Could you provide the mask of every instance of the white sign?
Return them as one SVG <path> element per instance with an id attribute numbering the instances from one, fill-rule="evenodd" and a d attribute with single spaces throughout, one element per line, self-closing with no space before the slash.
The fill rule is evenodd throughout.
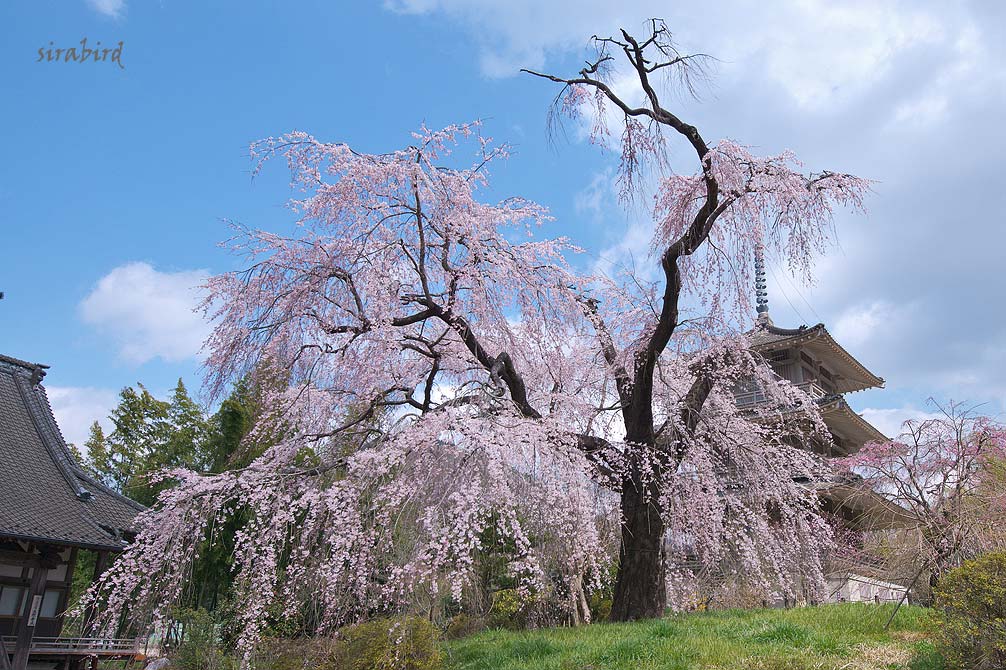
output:
<path id="1" fill-rule="evenodd" d="M 29 627 L 33 627 L 36 625 L 42 601 L 44 595 L 35 595 L 32 600 L 30 612 L 27 625 Z"/>

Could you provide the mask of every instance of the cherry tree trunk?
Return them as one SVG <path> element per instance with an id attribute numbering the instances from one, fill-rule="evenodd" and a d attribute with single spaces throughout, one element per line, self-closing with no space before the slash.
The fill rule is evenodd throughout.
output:
<path id="1" fill-rule="evenodd" d="M 646 500 L 642 490 L 627 483 L 623 488 L 621 499 L 622 527 L 619 563 L 610 618 L 611 621 L 629 621 L 663 616 L 666 605 L 666 590 L 663 539 L 664 525 L 655 503 Z"/>

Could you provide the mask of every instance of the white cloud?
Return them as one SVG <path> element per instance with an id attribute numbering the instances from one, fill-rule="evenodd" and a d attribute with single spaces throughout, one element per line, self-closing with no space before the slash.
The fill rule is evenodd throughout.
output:
<path id="1" fill-rule="evenodd" d="M 784 5 L 767 17 L 771 20 L 750 33 L 759 35 L 747 45 L 751 55 L 763 57 L 769 75 L 794 98 L 801 107 L 818 108 L 858 93 L 880 80 L 889 70 L 896 56 L 914 47 L 938 44 L 944 37 L 938 16 L 892 3 L 835 3 L 824 0 L 798 0 Z"/>
<path id="2" fill-rule="evenodd" d="M 910 100 L 898 105 L 894 112 L 893 124 L 898 125 L 911 125 L 922 127 L 935 123 L 945 118 L 948 110 L 948 100 L 946 95 L 941 93 L 931 93 L 914 100 Z"/>
<path id="3" fill-rule="evenodd" d="M 824 0 L 781 0 L 755 12 L 746 0 L 715 3 L 670 4 L 660 0 L 639 0 L 630 4 L 598 0 L 557 0 L 549 3 L 538 0 L 514 0 L 504 3 L 485 3 L 478 0 L 386 0 L 385 6 L 393 11 L 416 14 L 441 13 L 468 25 L 481 43 L 480 63 L 486 76 L 513 76 L 521 67 L 540 68 L 557 53 L 582 48 L 590 34 L 616 34 L 620 27 L 640 31 L 650 17 L 663 17 L 676 35 L 695 41 L 701 35 L 702 44 L 683 43 L 686 50 L 701 50 L 719 58 L 724 68 L 741 69 L 753 66 L 786 91 L 800 107 L 820 108 L 860 92 L 877 82 L 890 68 L 895 57 L 914 48 L 931 48 L 953 37 L 947 33 L 959 29 L 938 6 L 929 9 L 912 3 L 867 1 L 835 3 Z"/>
<path id="4" fill-rule="evenodd" d="M 125 8 L 125 0 L 87 0 L 87 4 L 96 11 L 111 18 L 119 18 L 122 14 Z"/>
<path id="5" fill-rule="evenodd" d="M 602 250 L 597 256 L 592 267 L 592 273 L 606 275 L 613 278 L 629 270 L 644 280 L 654 280 L 659 272 L 659 264 L 651 260 L 650 251 L 652 235 L 652 226 L 623 219 L 624 228 L 620 228 L 618 241 Z"/>
<path id="6" fill-rule="evenodd" d="M 880 430 L 886 436 L 893 439 L 898 437 L 902 430 L 902 424 L 907 420 L 914 420 L 919 421 L 939 417 L 937 413 L 929 412 L 912 407 L 902 407 L 885 409 L 867 408 L 860 413 L 864 418 Z"/>
<path id="7" fill-rule="evenodd" d="M 820 321 L 861 361 L 889 381 L 886 390 L 856 400 L 875 407 L 907 407 L 928 397 L 990 403 L 995 411 L 1006 411 L 1006 312 L 998 308 L 1006 286 L 1001 260 L 1006 228 L 989 204 L 1006 145 L 1000 122 L 1006 111 L 1006 3 L 948 3 L 935 0 L 781 0 L 756 6 L 745 0 L 724 0 L 718 3 L 667 3 L 661 0 L 614 3 L 609 0 L 518 0 L 493 4 L 472 0 L 384 0 L 392 11 L 428 15 L 466 30 L 487 76 L 516 75 L 521 66 L 571 74 L 586 55 L 590 34 L 614 35 L 620 26 L 642 34 L 647 17 L 663 16 L 684 51 L 708 53 L 719 59 L 699 102 L 668 94 L 664 101 L 700 127 L 708 140 L 731 136 L 766 154 L 791 147 L 806 161 L 808 170 L 836 169 L 875 180 L 866 216 L 841 212 L 835 217 L 839 248 L 820 260 L 814 287 L 793 287 L 778 271 L 769 286 L 774 322 L 787 327 Z M 610 271 L 612 264 L 644 260 L 649 227 L 632 212 L 617 219 L 616 192 L 597 179 L 575 197 L 574 212 L 585 222 L 594 221 L 595 268 Z M 639 95 L 630 78 L 617 70 L 613 86 L 630 101 Z M 530 80 L 526 86 L 544 99 L 556 89 Z M 584 140 L 590 119 L 574 124 L 574 139 Z M 685 162 L 679 168 L 672 153 L 672 166 L 680 172 L 695 169 Z"/>
<path id="8" fill-rule="evenodd" d="M 158 357 L 167 361 L 179 361 L 196 356 L 210 331 L 209 323 L 194 311 L 200 300 L 200 287 L 210 275 L 204 270 L 161 272 L 144 262 L 134 262 L 116 268 L 100 279 L 80 305 L 80 313 L 83 320 L 117 344 L 121 358 L 138 365 Z"/>
<path id="9" fill-rule="evenodd" d="M 46 386 L 46 392 L 58 424 L 66 441 L 75 444 L 83 454 L 85 442 L 89 435 L 90 426 L 97 420 L 107 434 L 113 428 L 107 416 L 117 404 L 117 393 L 108 389 L 89 387 L 72 387 Z"/>
<path id="10" fill-rule="evenodd" d="M 893 310 L 891 306 L 883 301 L 877 301 L 864 306 L 855 306 L 842 314 L 831 329 L 836 339 L 847 347 L 858 347 L 870 341 L 877 333 L 880 328 L 889 328 Z"/>
<path id="11" fill-rule="evenodd" d="M 611 169 L 597 174 L 593 177 L 589 185 L 574 195 L 574 209 L 579 214 L 588 214 L 595 218 L 600 217 L 602 210 L 602 205 L 608 204 L 613 198 L 615 189 L 613 188 L 614 178 Z"/>

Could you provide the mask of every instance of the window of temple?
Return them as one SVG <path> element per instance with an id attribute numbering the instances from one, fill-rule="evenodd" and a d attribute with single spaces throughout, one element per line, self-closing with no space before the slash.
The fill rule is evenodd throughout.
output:
<path id="1" fill-rule="evenodd" d="M 39 616 L 43 618 L 55 618 L 57 615 L 57 611 L 62 591 L 50 589 L 45 591 L 40 610 Z"/>
<path id="2" fill-rule="evenodd" d="M 23 596 L 25 589 L 19 586 L 3 585 L 0 588 L 0 616 L 17 616 L 19 602 L 21 606 L 21 610 L 23 610 L 24 600 Z"/>

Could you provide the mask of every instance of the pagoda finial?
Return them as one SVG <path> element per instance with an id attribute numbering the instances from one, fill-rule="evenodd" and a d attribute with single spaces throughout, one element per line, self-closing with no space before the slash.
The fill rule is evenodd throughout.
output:
<path id="1" fill-rule="evenodd" d="M 757 243 L 754 250 L 755 258 L 755 278 L 756 300 L 756 309 L 759 321 L 766 321 L 770 320 L 768 312 L 769 312 L 764 253 L 764 245 Z"/>

